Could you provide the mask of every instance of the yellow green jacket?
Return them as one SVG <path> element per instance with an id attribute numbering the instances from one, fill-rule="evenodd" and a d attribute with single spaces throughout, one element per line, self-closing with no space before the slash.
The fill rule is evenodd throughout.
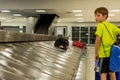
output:
<path id="1" fill-rule="evenodd" d="M 98 54 L 99 58 L 110 57 L 110 50 L 112 45 L 115 41 L 116 39 L 116 35 L 120 34 L 120 29 L 116 26 L 113 24 L 106 21 L 105 22 L 99 23 L 98 22 L 96 33 L 95 31 L 95 35 L 101 37 L 101 40 L 100 45 L 98 50 Z M 112 37 L 112 39 L 110 35 L 111 33 Z M 107 31 L 108 28 L 109 32 Z M 107 29 L 105 28 L 107 27 Z M 104 45 L 104 49 L 103 47 Z M 105 26 L 106 24 L 106 27 Z M 109 33 L 110 32 L 110 34 Z"/>

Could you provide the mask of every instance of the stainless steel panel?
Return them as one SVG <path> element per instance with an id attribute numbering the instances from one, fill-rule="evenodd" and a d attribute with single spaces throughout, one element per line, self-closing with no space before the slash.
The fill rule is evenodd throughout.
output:
<path id="1" fill-rule="evenodd" d="M 0 42 L 14 42 L 27 41 L 53 41 L 57 38 L 54 36 L 47 35 L 41 34 L 33 34 L 21 33 L 6 31 L 0 31 Z"/>
<path id="2" fill-rule="evenodd" d="M 1 43 L 0 46 L 0 76 L 1 80 L 37 80 L 71 80 L 79 64 L 80 59 L 80 55 L 81 49 L 73 47 L 71 47 L 71 52 L 70 50 L 66 51 L 56 48 L 53 45 L 54 42 L 44 41 L 46 42 L 30 42 L 12 43 Z M 11 77 L 11 79 L 8 79 L 8 77 Z M 20 79 L 17 79 L 18 78 Z"/>

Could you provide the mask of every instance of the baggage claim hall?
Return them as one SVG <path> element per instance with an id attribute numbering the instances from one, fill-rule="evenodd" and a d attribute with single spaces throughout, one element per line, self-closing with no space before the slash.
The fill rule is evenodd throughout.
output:
<path id="1" fill-rule="evenodd" d="M 0 0 L 0 80 L 100 80 L 98 74 L 94 70 L 95 66 L 95 62 L 94 58 L 95 54 L 95 34 L 97 23 L 95 20 L 94 10 L 99 7 L 104 7 L 108 8 L 109 12 L 108 21 L 113 23 L 117 26 L 120 27 L 120 7 L 119 0 L 100 0 L 102 1 L 94 0 Z M 64 38 L 68 40 L 68 44 L 65 49 L 60 45 L 56 47 L 55 41 L 59 38 L 60 37 Z M 76 42 L 80 43 L 77 47 L 73 44 Z M 118 74 L 117 74 L 119 78 L 120 75 Z"/>

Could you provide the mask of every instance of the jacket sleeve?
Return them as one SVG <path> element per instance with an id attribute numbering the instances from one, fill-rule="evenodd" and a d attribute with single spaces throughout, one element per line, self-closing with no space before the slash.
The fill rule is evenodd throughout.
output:
<path id="1" fill-rule="evenodd" d="M 102 37 L 103 30 L 103 26 L 100 22 L 97 26 L 97 29 L 95 33 L 96 36 Z"/>

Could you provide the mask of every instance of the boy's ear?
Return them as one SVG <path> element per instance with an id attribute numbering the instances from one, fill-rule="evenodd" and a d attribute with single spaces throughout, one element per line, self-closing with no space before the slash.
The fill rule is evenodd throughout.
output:
<path id="1" fill-rule="evenodd" d="M 102 15 L 105 17 L 106 20 L 108 16 L 106 15 Z"/>

